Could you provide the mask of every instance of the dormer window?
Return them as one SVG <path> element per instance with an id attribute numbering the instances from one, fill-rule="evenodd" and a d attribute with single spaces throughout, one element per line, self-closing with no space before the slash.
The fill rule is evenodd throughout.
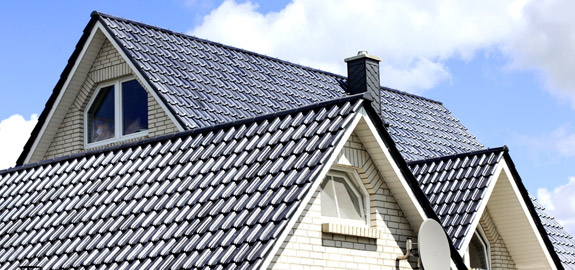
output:
<path id="1" fill-rule="evenodd" d="M 137 80 L 121 80 L 110 84 L 104 85 L 98 88 L 88 105 L 85 115 L 86 123 L 85 134 L 87 146 L 97 146 L 116 141 L 120 141 L 147 135 L 148 126 L 148 116 L 147 93 Z"/>
<path id="2" fill-rule="evenodd" d="M 321 211 L 323 216 L 336 222 L 340 222 L 362 224 L 367 224 L 368 218 L 369 208 L 368 204 L 369 200 L 367 192 L 358 177 L 353 173 L 348 173 L 337 171 L 331 171 L 321 184 Z"/>

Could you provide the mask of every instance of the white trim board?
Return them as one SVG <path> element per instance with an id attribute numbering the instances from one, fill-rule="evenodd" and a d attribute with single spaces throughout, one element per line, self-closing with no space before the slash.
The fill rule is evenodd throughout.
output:
<path id="1" fill-rule="evenodd" d="M 109 32 L 103 30 L 103 32 L 106 37 L 111 43 L 124 60 L 129 66 L 140 82 L 144 83 L 144 88 L 148 89 L 148 91 L 168 116 L 170 120 L 174 123 L 180 132 L 185 130 L 167 107 L 162 101 L 149 83 L 139 71 L 129 58 L 127 56 Z M 99 21 L 98 26 L 104 28 Z"/>
<path id="2" fill-rule="evenodd" d="M 106 39 L 112 44 L 115 49 L 121 56 L 131 69 L 132 72 L 139 81 L 142 82 L 144 87 L 165 112 L 168 117 L 180 131 L 185 131 L 171 112 L 162 101 L 149 83 L 138 70 L 99 20 L 94 25 L 83 47 L 65 81 L 43 125 L 35 139 L 24 161 L 24 164 L 30 163 L 31 160 L 38 161 L 43 158 L 46 152 L 69 108 L 77 97 L 78 92 L 85 80 L 91 66 Z"/>
<path id="3" fill-rule="evenodd" d="M 68 88 L 73 78 L 76 77 L 80 64 L 86 64 L 85 60 L 88 53 L 91 58 L 88 67 L 83 67 L 82 73 L 83 72 L 81 81 L 85 81 L 85 79 L 93 62 L 97 56 L 100 49 L 105 40 L 103 35 L 97 35 L 98 31 L 102 32 L 99 27 L 96 27 L 99 22 L 97 22 L 91 31 L 83 47 L 67 77 L 65 82 L 60 90 L 60 92 L 48 114 L 46 119 L 43 125 L 35 139 L 24 161 L 24 164 L 28 164 L 36 152 L 38 148 L 40 141 L 43 140 L 46 133 L 53 139 L 61 122 L 64 118 L 69 106 L 73 103 L 74 98 L 63 99 L 64 95 L 68 93 Z M 55 113 L 58 109 L 62 109 L 60 104 L 64 100 L 67 104 L 65 111 L 59 115 L 58 119 L 54 118 Z M 49 146 L 48 144 L 43 150 L 40 159 L 44 156 Z M 48 131 L 48 127 L 53 125 L 58 125 L 54 128 Z M 78 87 L 78 92 L 81 87 L 81 82 Z M 94 42 L 98 42 L 100 44 L 94 44 Z"/>
<path id="4" fill-rule="evenodd" d="M 408 221 L 416 233 L 419 227 L 424 220 L 428 218 L 400 170 L 398 165 L 394 161 L 392 156 L 379 134 L 364 108 L 362 107 L 356 115 L 335 148 L 334 151 L 316 178 L 307 194 L 277 240 L 269 254 L 259 269 L 266 269 L 270 266 L 273 259 L 277 256 L 280 249 L 295 226 L 306 207 L 307 207 L 322 181 L 331 169 L 336 167 L 335 162 L 339 154 L 353 132 L 355 131 L 364 145 L 368 150 L 369 154 L 398 202 Z M 455 264 L 452 260 L 450 265 L 454 266 Z M 401 196 L 401 202 L 397 197 Z M 385 173 L 382 169 L 386 169 Z"/>
<path id="5" fill-rule="evenodd" d="M 292 231 L 296 223 L 311 200 L 316 191 L 319 187 L 322 181 L 331 169 L 337 158 L 338 154 L 343 148 L 348 139 L 351 135 L 355 127 L 361 118 L 361 115 L 357 114 L 354 118 L 335 147 L 334 150 L 319 174 L 315 179 L 312 179 L 312 185 L 304 198 L 303 198 L 294 214 L 288 222 L 288 223 L 274 244 L 270 252 L 260 267 L 263 270 L 268 268 L 291 231 Z"/>
<path id="6" fill-rule="evenodd" d="M 482 201 L 481 205 L 470 228 L 477 228 L 481 217 L 485 211 L 488 211 L 499 234 L 503 240 L 507 249 L 514 261 L 518 269 L 557 269 L 555 264 L 543 240 L 517 185 L 510 168 L 505 159 L 501 158 L 496 171 L 493 175 L 493 181 Z M 474 231 L 469 231 L 466 236 L 465 241 L 460 250 L 460 254 L 464 254 L 467 249 Z"/>
<path id="7" fill-rule="evenodd" d="M 500 162 L 498 162 L 494 171 L 491 177 L 491 182 L 486 191 L 479 207 L 472 222 L 469 227 L 469 230 L 465 236 L 464 242 L 463 242 L 459 251 L 460 256 L 462 257 L 465 255 L 472 238 L 473 234 L 475 230 L 479 225 L 481 217 L 487 207 L 488 201 L 491 196 L 496 185 L 496 183 L 503 169 L 503 165 L 502 161 L 504 161 L 503 157 L 502 157 Z"/>

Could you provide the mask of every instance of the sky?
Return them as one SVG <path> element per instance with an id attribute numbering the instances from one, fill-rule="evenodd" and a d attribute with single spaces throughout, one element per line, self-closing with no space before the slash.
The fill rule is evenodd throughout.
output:
<path id="1" fill-rule="evenodd" d="M 0 80 L 3 84 L 0 88 L 0 169 L 13 166 L 81 35 L 94 10 L 154 25 L 344 75 L 346 66 L 343 59 L 363 50 L 381 58 L 381 81 L 382 85 L 440 101 L 487 147 L 507 146 L 526 187 L 575 236 L 575 178 L 575 30 L 575 18 L 570 12 L 575 9 L 575 0 L 495 0 L 473 1 L 440 0 L 436 1 L 354 0 L 320 1 L 309 0 L 253 1 L 209 1 L 205 0 L 127 1 L 7 1 L 0 10 L 0 35 L 4 41 L 0 43 Z"/>

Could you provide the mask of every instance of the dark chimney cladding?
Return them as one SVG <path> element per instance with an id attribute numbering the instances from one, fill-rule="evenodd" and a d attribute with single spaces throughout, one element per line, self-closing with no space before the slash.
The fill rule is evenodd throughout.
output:
<path id="1" fill-rule="evenodd" d="M 365 92 L 369 93 L 372 98 L 372 104 L 378 113 L 381 114 L 380 78 L 379 69 L 379 63 L 382 59 L 368 54 L 367 51 L 359 51 L 357 56 L 346 58 L 348 74 L 348 92 L 351 94 L 363 93 Z"/>

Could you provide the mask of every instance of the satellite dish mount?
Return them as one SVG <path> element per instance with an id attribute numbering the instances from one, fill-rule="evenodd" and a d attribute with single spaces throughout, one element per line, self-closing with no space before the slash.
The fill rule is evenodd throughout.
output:
<path id="1" fill-rule="evenodd" d="M 412 238 L 408 238 L 406 242 L 406 252 L 400 256 L 397 257 L 397 260 L 402 260 L 407 259 L 411 256 L 418 256 L 418 267 L 420 270 L 423 265 L 423 269 L 430 270 L 448 270 L 450 267 L 450 251 L 448 239 L 441 225 L 436 221 L 432 219 L 426 219 L 421 225 L 419 229 L 417 246 L 418 254 L 412 254 L 413 248 Z"/>

